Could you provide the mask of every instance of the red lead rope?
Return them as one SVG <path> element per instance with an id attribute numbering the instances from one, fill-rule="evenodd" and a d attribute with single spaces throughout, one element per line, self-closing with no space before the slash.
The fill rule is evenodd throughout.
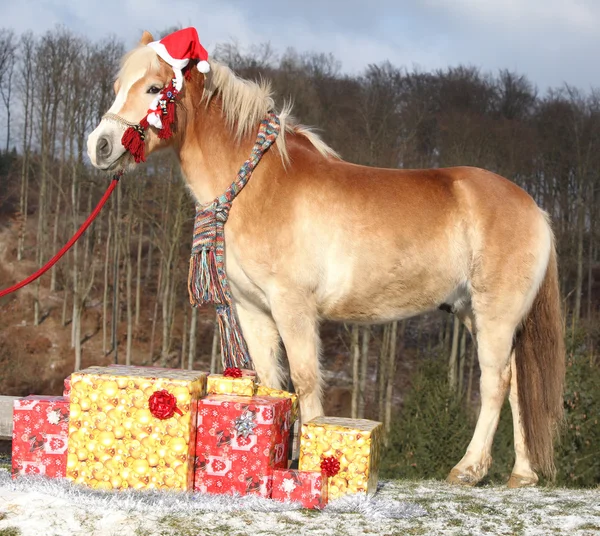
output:
<path id="1" fill-rule="evenodd" d="M 17 290 L 29 284 L 38 278 L 52 267 L 74 244 L 82 235 L 99 213 L 117 185 L 122 174 L 122 172 L 114 176 L 107 190 L 93 211 L 65 246 L 45 265 L 33 274 L 24 280 L 6 289 L 0 291 L 0 298 Z"/>

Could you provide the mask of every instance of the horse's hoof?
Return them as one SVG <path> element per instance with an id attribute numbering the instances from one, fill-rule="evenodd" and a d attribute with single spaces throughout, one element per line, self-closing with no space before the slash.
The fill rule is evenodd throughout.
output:
<path id="1" fill-rule="evenodd" d="M 517 488 L 528 487 L 536 486 L 538 482 L 538 478 L 535 473 L 531 476 L 527 477 L 513 473 L 508 480 L 507 487 L 515 489 Z"/>
<path id="2" fill-rule="evenodd" d="M 481 480 L 474 475 L 474 474 L 466 472 L 462 472 L 455 468 L 450 471 L 450 473 L 446 479 L 447 482 L 453 485 L 468 486 L 473 486 L 477 484 Z"/>

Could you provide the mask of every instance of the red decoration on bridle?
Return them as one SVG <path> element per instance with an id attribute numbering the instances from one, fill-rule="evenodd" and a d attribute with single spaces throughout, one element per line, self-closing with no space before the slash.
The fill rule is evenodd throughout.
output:
<path id="1" fill-rule="evenodd" d="M 179 92 L 175 87 L 176 80 L 172 79 L 169 85 L 161 91 L 161 97 L 158 101 L 158 107 L 154 109 L 149 109 L 145 117 L 141 120 L 139 124 L 129 126 L 125 131 L 122 137 L 121 142 L 124 148 L 130 152 L 136 163 L 145 162 L 145 131 L 151 126 L 148 120 L 148 115 L 156 113 L 159 117 L 163 127 L 158 129 L 158 138 L 168 140 L 173 134 L 172 126 L 175 120 L 175 105 Z"/>

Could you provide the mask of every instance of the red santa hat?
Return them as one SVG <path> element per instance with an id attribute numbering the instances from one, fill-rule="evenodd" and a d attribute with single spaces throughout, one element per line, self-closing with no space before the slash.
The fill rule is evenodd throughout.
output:
<path id="1" fill-rule="evenodd" d="M 200 43 L 197 31 L 192 26 L 172 33 L 157 41 L 152 42 L 147 45 L 155 50 L 156 53 L 173 68 L 178 81 L 182 80 L 181 72 L 188 64 L 190 60 L 199 60 L 197 64 L 197 69 L 203 73 L 207 73 L 211 70 L 208 61 L 208 54 L 206 50 Z"/>

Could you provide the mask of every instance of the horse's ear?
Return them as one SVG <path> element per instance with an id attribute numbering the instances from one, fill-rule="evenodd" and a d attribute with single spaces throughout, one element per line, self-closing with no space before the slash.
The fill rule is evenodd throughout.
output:
<path id="1" fill-rule="evenodd" d="M 140 41 L 140 46 L 144 46 L 154 41 L 154 39 L 151 33 L 147 31 L 144 31 Z"/>

